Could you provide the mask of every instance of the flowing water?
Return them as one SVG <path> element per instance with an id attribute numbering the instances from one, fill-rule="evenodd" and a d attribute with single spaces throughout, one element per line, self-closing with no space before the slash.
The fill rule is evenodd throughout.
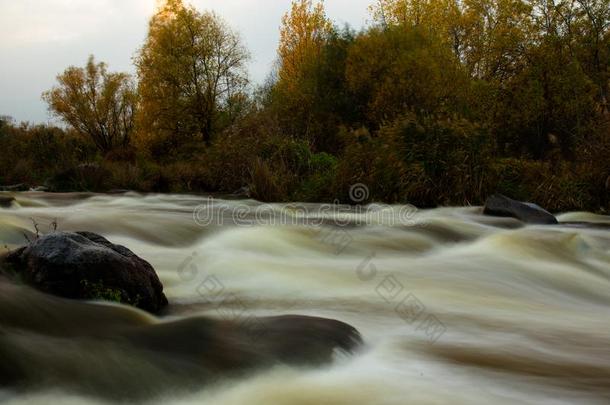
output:
<path id="1" fill-rule="evenodd" d="M 476 207 L 419 210 L 406 206 L 354 208 L 313 205 L 283 205 L 179 195 L 60 195 L 25 193 L 16 195 L 17 203 L 0 211 L 0 240 L 10 248 L 24 243 L 24 232 L 32 237 L 32 217 L 44 233 L 56 219 L 59 230 L 86 230 L 102 234 L 113 242 L 125 245 L 156 267 L 171 305 L 166 319 L 182 319 L 202 315 L 236 322 L 258 316 L 285 314 L 311 315 L 337 319 L 357 327 L 365 343 L 354 355 L 338 354 L 331 365 L 295 368 L 280 366 L 237 377 L 181 384 L 190 374 L 175 361 L 153 362 L 154 353 L 138 354 L 117 343 L 47 336 L 44 329 L 28 330 L 29 319 L 42 318 L 55 322 L 57 310 L 33 299 L 31 309 L 19 315 L 22 329 L 0 325 L 1 352 L 40 378 L 40 388 L 21 390 L 8 386 L 0 390 L 0 399 L 12 404 L 83 403 L 113 402 L 104 393 L 149 392 L 146 400 L 153 403 L 260 404 L 393 404 L 609 403 L 610 399 L 610 218 L 586 213 L 569 213 L 558 216 L 561 222 L 587 221 L 598 225 L 523 226 L 513 219 L 484 217 Z M 0 313 L 10 310 L 11 302 L 28 296 L 5 290 Z M 96 318 L 98 304 L 79 309 L 103 328 L 105 320 Z M 142 322 L 160 322 L 147 315 L 130 309 L 131 316 Z M 67 328 L 85 327 L 76 322 L 60 326 Z"/>

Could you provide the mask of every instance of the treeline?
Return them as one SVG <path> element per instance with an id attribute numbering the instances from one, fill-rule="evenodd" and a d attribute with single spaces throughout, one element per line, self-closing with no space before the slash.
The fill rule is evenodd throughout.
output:
<path id="1" fill-rule="evenodd" d="M 359 32 L 337 26 L 326 17 L 323 2 L 295 0 L 282 22 L 276 67 L 263 86 L 252 89 L 246 71 L 249 55 L 240 37 L 216 14 L 199 11 L 177 0 L 171 0 L 151 19 L 148 38 L 134 58 L 138 77 L 112 72 L 92 58 L 84 68 L 71 67 L 58 77 L 58 85 L 43 95 L 51 111 L 68 125 L 69 129 L 19 126 L 0 120 L 0 183 L 46 183 L 56 190 L 104 190 L 117 188 L 167 192 L 231 192 L 247 186 L 253 198 L 268 201 L 348 201 L 350 185 L 363 182 L 370 189 L 370 200 L 412 203 L 419 206 L 478 204 L 495 191 L 520 199 L 533 200 L 553 210 L 585 209 L 600 211 L 610 210 L 610 117 L 608 100 L 610 87 L 610 0 L 380 0 L 371 6 L 372 25 Z"/>

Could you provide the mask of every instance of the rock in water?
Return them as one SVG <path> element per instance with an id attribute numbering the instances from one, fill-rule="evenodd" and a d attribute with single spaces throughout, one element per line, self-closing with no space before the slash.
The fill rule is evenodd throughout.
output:
<path id="1" fill-rule="evenodd" d="M 3 208 L 7 208 L 11 207 L 14 201 L 15 201 L 14 197 L 10 196 L 1 196 L 0 194 L 0 207 Z"/>
<path id="2" fill-rule="evenodd" d="M 484 214 L 493 216 L 512 217 L 518 219 L 526 223 L 539 224 L 558 224 L 557 219 L 553 215 L 536 204 L 517 201 L 500 194 L 495 194 L 487 199 L 484 209 Z"/>
<path id="3" fill-rule="evenodd" d="M 28 191 L 30 187 L 26 184 L 22 183 L 19 184 L 2 186 L 0 186 L 0 191 L 14 191 L 12 192 L 21 191 Z"/>
<path id="4" fill-rule="evenodd" d="M 198 316 L 161 319 L 126 306 L 112 306 L 66 299 L 38 292 L 0 277 L 0 380 L 3 389 L 73 392 L 87 396 L 97 396 L 109 403 L 145 403 L 174 395 L 178 392 L 221 382 L 223 378 L 232 379 L 264 369 L 282 365 L 301 367 L 317 366 L 333 361 L 336 352 L 355 352 L 363 341 L 360 335 L 352 326 L 336 320 L 301 316 L 279 316 L 267 318 L 243 317 L 216 319 Z"/>
<path id="5" fill-rule="evenodd" d="M 113 244 L 100 235 L 88 232 L 56 232 L 36 239 L 29 245 L 7 254 L 6 261 L 23 281 L 44 292 L 71 299 L 95 299 L 119 302 L 137 307 L 152 313 L 157 313 L 168 304 L 162 285 L 152 266 L 125 247 Z"/>

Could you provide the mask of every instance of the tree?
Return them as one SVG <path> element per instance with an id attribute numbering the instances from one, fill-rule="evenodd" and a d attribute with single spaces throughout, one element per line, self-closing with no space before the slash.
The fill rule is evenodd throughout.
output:
<path id="1" fill-rule="evenodd" d="M 12 117 L 0 115 L 0 137 L 2 137 L 5 133 L 5 132 L 12 123 L 13 121 Z"/>
<path id="2" fill-rule="evenodd" d="M 578 7 L 576 13 L 579 18 L 579 22 L 577 28 L 581 37 L 579 43 L 584 45 L 582 48 L 581 53 L 586 64 L 586 69 L 598 87 L 598 97 L 601 109 L 608 116 L 610 85 L 610 0 L 576 0 Z"/>
<path id="3" fill-rule="evenodd" d="M 532 44 L 535 38 L 535 34 L 531 19 L 532 7 L 528 0 L 464 0 L 463 22 L 465 31 L 463 59 L 473 77 L 488 80 L 503 81 L 518 73 L 525 65 L 525 52 Z"/>
<path id="4" fill-rule="evenodd" d="M 43 99 L 47 102 L 50 112 L 64 121 L 82 135 L 87 136 L 92 140 L 100 151 L 108 152 L 117 147 L 124 147 L 129 144 L 134 127 L 134 116 L 137 104 L 137 98 L 132 78 L 127 73 L 108 73 L 106 64 L 102 62 L 96 63 L 92 55 L 84 68 L 70 67 L 57 77 L 58 85 L 42 95 Z"/>
<path id="5" fill-rule="evenodd" d="M 280 43 L 278 49 L 278 53 L 280 66 L 279 71 L 279 80 L 289 86 L 296 86 L 299 80 L 303 79 L 303 74 L 307 65 L 321 54 L 323 47 L 333 30 L 332 24 L 326 16 L 323 1 L 321 1 L 314 6 L 312 0 L 293 0 L 290 11 L 284 15 L 280 32 Z"/>
<path id="6" fill-rule="evenodd" d="M 283 131 L 288 135 L 303 139 L 312 144 L 316 149 L 327 150 L 333 149 L 333 140 L 324 138 L 332 131 L 328 126 L 332 120 L 333 106 L 329 105 L 330 99 L 341 95 L 346 49 L 349 40 L 350 33 L 338 34 L 326 16 L 323 1 L 315 4 L 310 0 L 293 0 L 290 11 L 284 15 L 280 32 L 280 42 L 278 48 L 278 69 L 275 82 L 272 89 L 273 99 Z"/>
<path id="7" fill-rule="evenodd" d="M 378 0 L 371 8 L 372 17 L 384 28 L 399 26 L 408 29 L 417 28 L 435 36 L 446 46 L 451 48 L 456 56 L 467 66 L 474 77 L 489 79 L 496 78 L 503 78 L 514 73 L 522 59 L 524 46 L 532 31 L 530 20 L 531 7 L 528 0 Z"/>
<path id="8" fill-rule="evenodd" d="M 394 26 L 401 26 L 409 29 L 416 28 L 425 28 L 429 34 L 434 34 L 447 45 L 451 47 L 456 55 L 462 59 L 465 45 L 464 9 L 460 0 L 377 0 L 369 9 L 374 20 L 384 29 Z"/>
<path id="9" fill-rule="evenodd" d="M 199 12 L 192 7 L 185 6 L 181 0 L 169 0 L 150 21 L 148 37 L 135 60 L 140 81 L 139 88 L 141 107 L 138 117 L 139 131 L 145 141 L 169 142 L 175 145 L 186 140 L 199 138 L 209 145 L 214 132 L 219 129 L 219 117 L 232 117 L 239 108 L 247 81 L 245 66 L 249 56 L 238 34 L 229 28 L 221 18 L 210 12 Z"/>
<path id="10" fill-rule="evenodd" d="M 460 111 L 462 104 L 462 98 L 468 86 L 468 77 L 459 61 L 451 51 L 440 42 L 437 36 L 429 35 L 427 30 L 417 27 L 389 27 L 385 30 L 373 28 L 358 37 L 350 49 L 347 61 L 346 76 L 347 82 L 356 100 L 363 104 L 368 126 L 374 129 L 408 111 L 432 113 L 449 108 L 455 111 Z"/>

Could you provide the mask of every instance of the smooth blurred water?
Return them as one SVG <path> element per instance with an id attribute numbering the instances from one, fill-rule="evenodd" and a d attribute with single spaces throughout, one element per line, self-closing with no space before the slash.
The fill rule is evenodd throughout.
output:
<path id="1" fill-rule="evenodd" d="M 155 266 L 170 302 L 170 318 L 204 315 L 232 320 L 262 315 L 291 314 L 313 315 L 338 319 L 359 328 L 366 344 L 357 354 L 339 356 L 331 366 L 302 369 L 280 367 L 240 378 L 173 392 L 174 370 L 147 370 L 147 365 L 116 347 L 90 347 L 86 343 L 68 344 L 0 329 L 15 350 L 28 350 L 40 344 L 49 352 L 70 349 L 73 384 L 29 392 L 3 392 L 0 397 L 10 403 L 96 403 L 104 400 L 76 392 L 71 386 L 91 384 L 101 370 L 108 373 L 108 390 L 128 390 L 168 381 L 169 389 L 159 390 L 152 403 L 273 404 L 608 403 L 610 394 L 610 232 L 602 226 L 523 226 L 513 219 L 484 217 L 478 208 L 446 208 L 418 211 L 406 206 L 355 208 L 316 205 L 274 204 L 179 195 L 58 195 L 22 193 L 12 208 L 0 209 L 0 242 L 11 248 L 24 243 L 23 233 L 33 236 L 32 218 L 45 233 L 56 219 L 59 230 L 85 230 L 100 233 L 115 243 L 123 244 Z M 586 213 L 560 214 L 559 221 L 610 224 L 610 218 Z"/>

